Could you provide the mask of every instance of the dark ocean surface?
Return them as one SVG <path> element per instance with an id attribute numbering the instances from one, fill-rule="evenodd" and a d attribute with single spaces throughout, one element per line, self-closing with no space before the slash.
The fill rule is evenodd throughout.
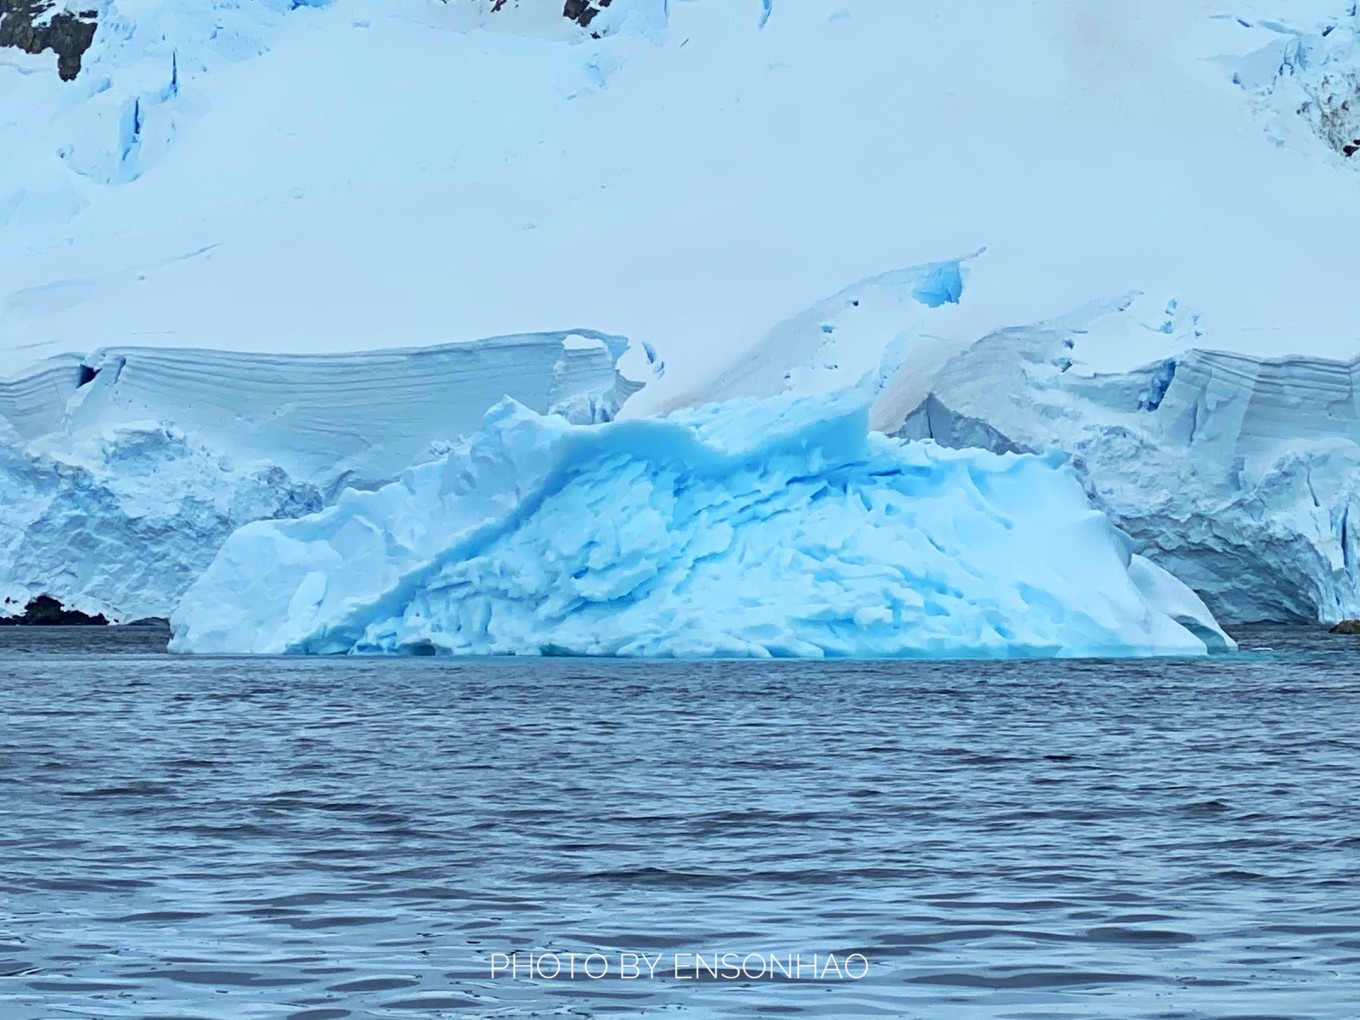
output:
<path id="1" fill-rule="evenodd" d="M 0 629 L 0 1019 L 149 1018 L 677 1017 L 1360 1018 L 1360 641 L 1303 628 L 1242 631 L 1243 654 L 1200 661 L 670 663 L 584 660 L 197 659 L 160 654 L 165 635 L 154 628 Z M 659 958 L 654 976 L 630 977 L 620 953 Z M 745 963 L 738 981 L 704 968 L 726 951 Z M 756 974 L 773 959 L 783 966 L 776 980 Z M 797 980 L 783 974 L 795 953 L 804 967 Z"/>

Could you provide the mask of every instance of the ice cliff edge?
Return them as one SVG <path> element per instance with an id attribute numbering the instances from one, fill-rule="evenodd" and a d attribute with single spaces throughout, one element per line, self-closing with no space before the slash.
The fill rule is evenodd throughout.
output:
<path id="1" fill-rule="evenodd" d="M 326 507 L 348 485 L 372 488 L 392 480 L 412 464 L 435 457 L 478 427 L 485 410 L 508 394 L 539 411 L 555 411 L 578 423 L 608 420 L 651 372 L 646 353 L 619 337 L 588 330 L 506 336 L 437 346 L 327 355 L 280 355 L 166 348 L 106 348 L 86 356 L 55 359 L 0 385 L 0 488 L 7 512 L 0 522 L 0 610 L 19 612 L 32 595 L 51 594 L 67 606 L 119 620 L 168 615 L 231 531 L 252 520 L 297 516 Z M 618 370 L 624 356 L 635 369 L 635 382 Z"/>

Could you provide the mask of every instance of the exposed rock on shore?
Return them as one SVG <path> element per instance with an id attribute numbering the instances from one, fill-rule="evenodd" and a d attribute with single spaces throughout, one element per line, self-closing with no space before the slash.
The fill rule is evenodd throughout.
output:
<path id="1" fill-rule="evenodd" d="M 108 621 L 102 614 L 91 616 L 82 612 L 65 609 L 59 601 L 46 595 L 40 595 L 27 603 L 23 614 L 12 616 L 0 616 L 0 625 L 107 625 Z"/>

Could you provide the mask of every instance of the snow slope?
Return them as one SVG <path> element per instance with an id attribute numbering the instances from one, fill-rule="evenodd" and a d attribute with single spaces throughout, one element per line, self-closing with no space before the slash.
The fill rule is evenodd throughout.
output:
<path id="1" fill-rule="evenodd" d="M 54 353 L 127 343 L 271 351 L 357 350 L 586 325 L 653 343 L 672 366 L 666 381 L 632 410 L 640 414 L 700 385 L 774 323 L 858 278 L 988 247 L 989 271 L 976 279 L 972 337 L 1136 289 L 1201 308 L 1210 345 L 1260 355 L 1357 353 L 1349 294 L 1360 215 L 1350 161 L 1305 130 L 1280 140 L 1269 124 L 1284 116 L 1245 74 L 1293 30 L 1334 41 L 1355 25 L 1342 0 L 1223 0 L 951 4 L 845 0 L 837 5 L 741 0 L 617 0 L 586 32 L 559 16 L 560 3 L 521 1 L 494 14 L 483 0 L 296 5 L 280 0 L 225 6 L 202 0 L 105 0 L 100 30 L 79 80 L 62 84 L 42 57 L 5 56 L 0 76 L 0 374 Z"/>
<path id="2" fill-rule="evenodd" d="M 559 412 L 579 423 L 607 420 L 637 387 L 615 368 L 628 346 L 620 338 L 585 332 L 503 337 L 438 347 L 335 355 L 272 355 L 172 349 L 108 348 L 83 359 L 57 359 L 12 382 L 0 382 L 0 488 L 7 510 L 0 524 L 0 607 L 21 610 L 30 596 L 47 592 L 70 606 L 120 619 L 167 615 L 228 534 L 253 519 L 297 516 L 329 504 L 347 484 L 376 486 L 397 477 L 409 464 L 436 456 L 479 426 L 484 411 L 508 394 L 539 411 Z M 645 370 L 646 355 L 629 356 Z"/>
<path id="3" fill-rule="evenodd" d="M 364 651 L 681 656 L 804 656 L 1194 654 L 1233 647 L 1191 590 L 1140 556 L 1102 514 L 1091 511 L 1075 478 L 1052 459 L 951 452 L 926 444 L 904 444 L 867 432 L 867 407 L 851 399 L 802 396 L 713 406 L 666 422 L 625 422 L 582 428 L 504 402 L 468 446 L 372 494 L 350 493 L 334 508 L 297 520 L 251 524 L 232 536 L 174 613 L 174 650 L 199 652 Z"/>

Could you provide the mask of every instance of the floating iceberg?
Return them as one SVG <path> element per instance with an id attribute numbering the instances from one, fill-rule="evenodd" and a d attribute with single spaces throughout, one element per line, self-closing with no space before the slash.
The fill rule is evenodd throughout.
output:
<path id="1" fill-rule="evenodd" d="M 716 405 L 672 417 L 580 427 L 505 400 L 489 413 L 481 431 L 442 460 L 421 466 L 376 492 L 347 492 L 333 508 L 297 520 L 256 522 L 231 536 L 172 616 L 173 649 L 188 652 L 367 652 L 672 656 L 970 656 L 1196 654 L 1233 647 L 1195 594 L 1160 568 L 1132 553 L 1131 541 L 1089 505 L 1076 476 L 1053 457 L 954 451 L 872 434 L 862 397 L 846 395 L 830 399 L 786 396 Z"/>

